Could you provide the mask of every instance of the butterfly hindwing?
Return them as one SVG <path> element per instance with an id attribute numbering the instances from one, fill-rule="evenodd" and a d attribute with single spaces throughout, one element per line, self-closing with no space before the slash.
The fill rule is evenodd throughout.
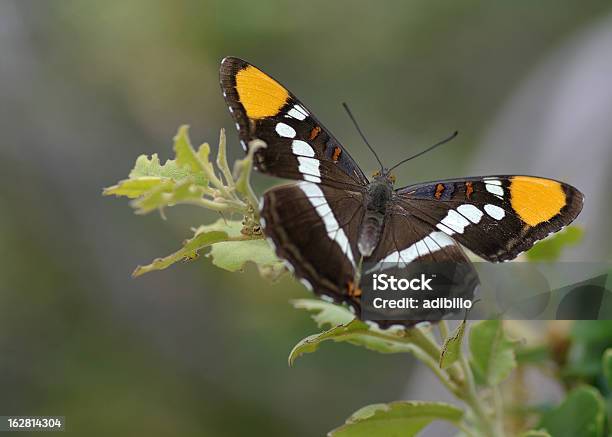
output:
<path id="1" fill-rule="evenodd" d="M 351 192 L 307 182 L 274 187 L 264 194 L 261 216 L 265 235 L 272 240 L 278 256 L 288 262 L 287 266 L 307 287 L 312 289 L 316 294 L 331 297 L 337 302 L 345 302 L 356 306 L 354 280 L 359 259 L 356 241 L 363 214 L 363 198 L 360 192 Z"/>
<path id="2" fill-rule="evenodd" d="M 241 144 L 246 151 L 251 140 L 260 139 L 266 143 L 266 147 L 256 152 L 255 161 L 256 168 L 262 172 L 279 177 L 308 181 L 336 187 L 353 185 L 364 186 L 369 182 L 364 174 L 347 152 L 333 136 L 292 93 L 275 80 L 252 65 L 238 58 L 228 57 L 223 59 L 220 69 L 220 79 L 222 91 L 239 133 Z"/>
<path id="3" fill-rule="evenodd" d="M 535 242 L 559 230 L 573 221 L 582 209 L 583 195 L 572 186 L 550 179 L 528 176 L 490 176 L 450 180 L 414 185 L 397 190 L 399 201 L 408 212 L 448 235 L 487 261 L 498 262 L 510 260 L 533 246 Z"/>
<path id="4" fill-rule="evenodd" d="M 428 298 L 433 299 L 438 296 L 433 294 L 441 292 L 441 297 L 451 298 L 455 297 L 471 300 L 479 283 L 477 273 L 460 246 L 444 232 L 434 228 L 430 224 L 412 216 L 399 204 L 394 204 L 386 216 L 385 227 L 379 244 L 372 256 L 364 260 L 361 289 L 371 289 L 369 282 L 373 273 L 384 273 L 400 278 L 414 278 L 424 273 L 442 280 L 444 275 L 452 280 L 444 282 L 448 285 L 439 289 L 435 286 L 433 291 L 428 291 Z M 409 327 L 420 321 L 438 320 L 453 311 L 442 309 L 427 309 L 422 306 L 420 308 L 411 310 L 409 320 L 377 320 L 378 325 L 384 328 L 396 324 Z M 399 310 L 404 314 L 406 310 Z"/>

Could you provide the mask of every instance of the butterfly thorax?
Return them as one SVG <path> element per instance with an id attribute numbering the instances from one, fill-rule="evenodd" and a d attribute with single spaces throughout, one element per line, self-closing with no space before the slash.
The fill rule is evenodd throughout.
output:
<path id="1" fill-rule="evenodd" d="M 368 184 L 364 200 L 365 211 L 359 232 L 358 249 L 363 257 L 369 257 L 377 247 L 382 234 L 387 206 L 393 195 L 393 182 L 385 175 L 381 176 L 376 176 L 373 181 Z"/>

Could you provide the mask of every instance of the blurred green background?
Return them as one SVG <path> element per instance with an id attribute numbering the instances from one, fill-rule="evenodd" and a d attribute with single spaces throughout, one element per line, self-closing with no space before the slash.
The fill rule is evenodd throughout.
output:
<path id="1" fill-rule="evenodd" d="M 101 198 L 101 189 L 127 176 L 136 156 L 143 153 L 171 157 L 171 139 L 181 123 L 191 124 L 192 141 L 216 143 L 220 127 L 228 127 L 230 159 L 242 154 L 217 82 L 220 58 L 231 54 L 249 60 L 288 86 L 348 148 L 367 173 L 377 166 L 339 105 L 347 100 L 383 160 L 389 165 L 458 129 L 462 134 L 451 144 L 401 168 L 398 183 L 499 172 L 539 174 L 573 183 L 586 194 L 587 206 L 577 222 L 587 229 L 586 241 L 570 255 L 579 260 L 609 259 L 611 237 L 609 227 L 612 150 L 612 3 L 605 1 L 484 2 L 372 1 L 253 2 L 249 1 L 41 1 L 3 0 L 0 11 L 0 415 L 65 415 L 70 432 L 76 435 L 318 436 L 342 423 L 349 414 L 364 404 L 430 396 L 428 387 L 411 377 L 412 361 L 408 356 L 383 356 L 343 345 L 327 346 L 288 369 L 286 358 L 294 343 L 317 330 L 306 314 L 292 309 L 287 300 L 310 295 L 288 278 L 269 285 L 252 268 L 237 275 L 215 269 L 205 258 L 133 280 L 129 275 L 135 266 L 172 251 L 190 234 L 189 228 L 217 218 L 187 206 L 167 211 L 167 218 L 134 215 L 124 200 Z M 260 191 L 277 182 L 257 174 L 255 183 Z"/>

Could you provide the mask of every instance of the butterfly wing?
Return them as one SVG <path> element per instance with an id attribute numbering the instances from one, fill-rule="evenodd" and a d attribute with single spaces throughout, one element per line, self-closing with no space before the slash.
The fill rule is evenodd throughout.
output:
<path id="1" fill-rule="evenodd" d="M 583 204 L 583 195 L 575 187 L 550 179 L 528 176 L 509 176 L 505 175 L 446 180 L 410 186 L 396 190 L 398 202 L 407 212 L 448 235 L 487 261 L 498 262 L 510 260 L 532 247 L 535 242 L 559 230 L 573 221 L 580 212 Z"/>
<path id="2" fill-rule="evenodd" d="M 434 291 L 428 291 L 428 298 L 443 297 L 450 298 L 454 297 L 472 299 L 476 288 L 479 283 L 477 273 L 462 249 L 456 242 L 445 233 L 433 227 L 427 222 L 415 217 L 399 203 L 394 203 L 388 211 L 381 240 L 374 252 L 365 262 L 362 284 L 362 288 L 372 287 L 366 282 L 371 280 L 371 273 L 384 273 L 391 274 L 398 278 L 410 278 L 426 272 L 442 279 L 442 275 L 452 279 L 452 286 L 438 288 L 434 286 Z M 410 312 L 410 320 L 376 320 L 380 327 L 387 327 L 396 323 L 409 327 L 422 320 L 438 320 L 448 314 L 448 310 L 428 310 L 421 307 Z M 387 309 L 386 314 L 391 314 Z"/>
<path id="3" fill-rule="evenodd" d="M 247 62 L 233 57 L 223 58 L 220 69 L 220 81 L 223 94 L 230 111 L 235 121 L 243 148 L 248 151 L 250 141 L 257 139 L 264 141 L 268 147 L 256 151 L 255 166 L 260 171 L 274 176 L 312 182 L 334 187 L 351 186 L 363 186 L 368 183 L 368 179 L 347 152 L 333 136 L 292 93 L 275 80 Z"/>
<path id="4" fill-rule="evenodd" d="M 272 241 L 278 256 L 286 261 L 286 265 L 302 282 L 308 288 L 318 295 L 327 296 L 340 303 L 345 302 L 355 305 L 353 290 L 357 289 L 353 283 L 360 260 L 356 244 L 359 227 L 363 216 L 362 195 L 359 191 L 352 192 L 307 182 L 278 186 L 269 190 L 264 194 L 261 215 L 264 233 Z"/>

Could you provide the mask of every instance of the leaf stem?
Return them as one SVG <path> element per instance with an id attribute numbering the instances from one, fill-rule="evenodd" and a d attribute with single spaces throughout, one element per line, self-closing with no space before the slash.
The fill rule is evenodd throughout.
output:
<path id="1" fill-rule="evenodd" d="M 462 352 L 459 361 L 463 373 L 466 384 L 466 391 L 460 398 L 471 408 L 476 418 L 487 436 L 495 436 L 494 427 L 491 422 L 490 418 L 482 404 L 482 402 L 478 395 L 473 375 L 466 357 Z"/>

